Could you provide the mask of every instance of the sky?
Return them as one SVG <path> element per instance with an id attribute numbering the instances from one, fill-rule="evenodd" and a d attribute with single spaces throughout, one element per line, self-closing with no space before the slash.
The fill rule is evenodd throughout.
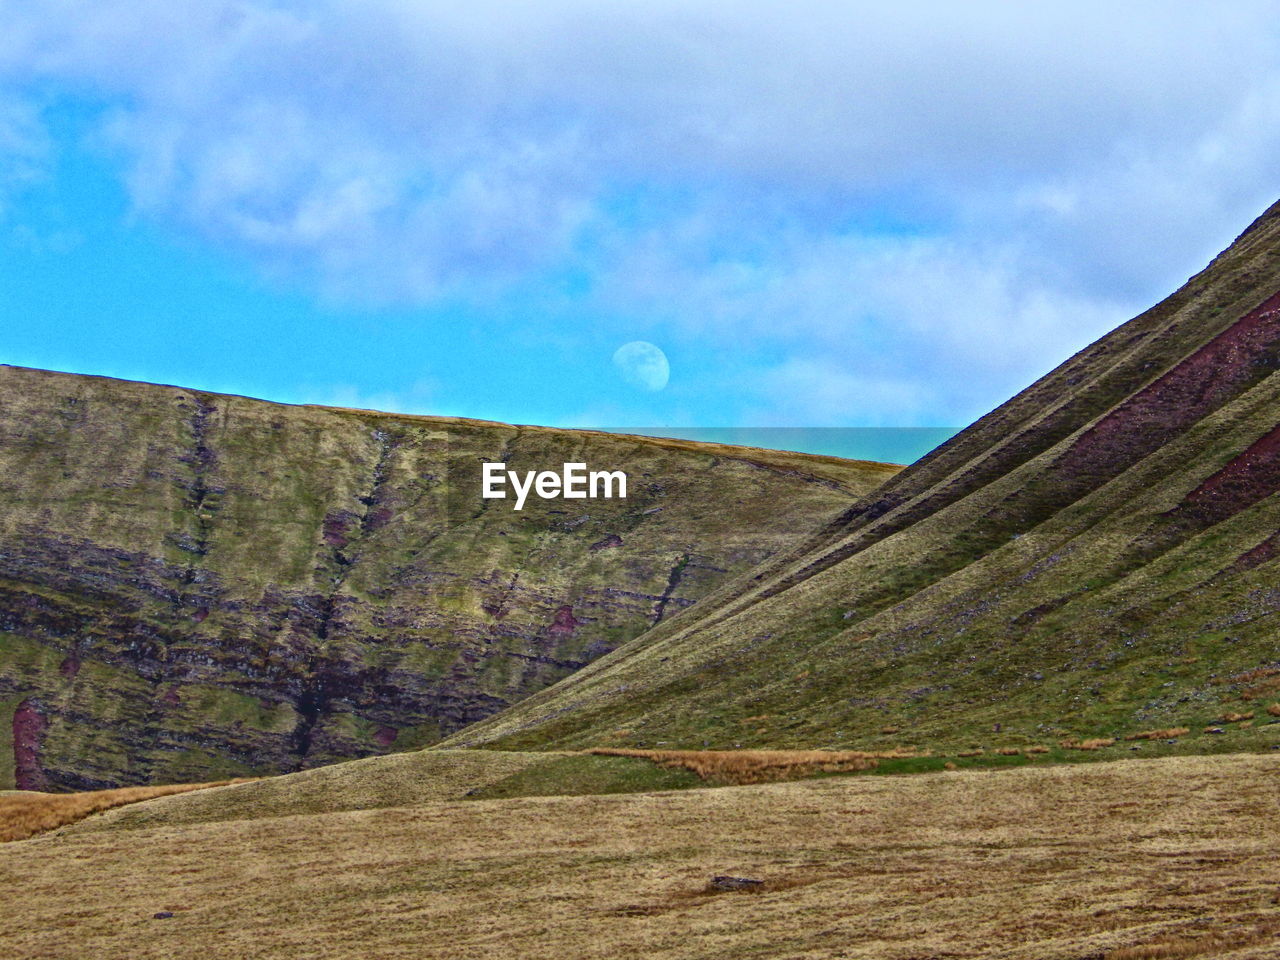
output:
<path id="1" fill-rule="evenodd" d="M 1177 288 L 1280 196 L 1280 17 L 1276 3 L 815 3 L 521 0 L 456 4 L 379 0 L 312 2 L 0 0 L 0 362 L 174 384 L 272 399 L 575 427 L 959 427 L 980 416 L 1090 342 Z"/>

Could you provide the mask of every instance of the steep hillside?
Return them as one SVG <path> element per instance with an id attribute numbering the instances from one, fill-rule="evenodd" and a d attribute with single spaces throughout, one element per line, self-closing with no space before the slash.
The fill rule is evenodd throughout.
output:
<path id="1" fill-rule="evenodd" d="M 80 789 L 270 773 L 427 744 L 541 689 L 659 622 L 835 515 L 898 468 L 798 454 L 471 421 L 284 405 L 163 386 L 0 366 L 0 788 Z M 628 499 L 530 500 L 522 511 L 480 496 L 481 463 L 505 460 L 511 470 L 557 469 L 566 461 L 630 474 Z"/>
<path id="2" fill-rule="evenodd" d="M 453 744 L 498 743 L 507 747 L 666 744 L 672 747 L 902 744 L 950 750 L 1124 735 L 1185 726 L 1193 749 L 1213 749 L 1225 734 L 1202 732 L 1205 724 L 1274 722 L 1280 691 L 1280 589 L 1280 374 L 1280 209 L 1277 203 L 1210 265 L 1170 298 L 1105 337 L 884 485 L 818 533 L 561 684 L 453 738 Z M 1141 739 L 1112 749 L 1142 750 Z"/>

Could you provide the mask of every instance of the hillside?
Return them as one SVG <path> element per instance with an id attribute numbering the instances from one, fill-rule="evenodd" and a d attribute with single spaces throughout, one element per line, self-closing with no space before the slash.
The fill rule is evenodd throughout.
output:
<path id="1" fill-rule="evenodd" d="M 428 744 L 535 692 L 641 633 L 830 519 L 898 467 L 746 448 L 460 420 L 279 404 L 163 386 L 0 366 L 0 789 L 90 789 L 128 784 L 190 782 L 279 772 Z M 522 511 L 480 496 L 480 464 L 503 460 L 511 470 L 556 469 L 570 461 L 630 474 L 627 499 L 529 500 Z"/>
<path id="2" fill-rule="evenodd" d="M 655 958 L 717 960 L 769 957 L 883 960 L 940 957 L 991 960 L 1150 960 L 1165 957 L 1259 960 L 1278 956 L 1280 847 L 1277 756 L 1191 757 L 997 771 L 962 771 L 906 777 L 854 776 L 771 785 L 625 794 L 450 801 L 447 791 L 530 759 L 482 751 L 453 777 L 446 764 L 464 751 L 434 751 L 350 762 L 277 780 L 307 788 L 277 791 L 273 809 L 253 784 L 223 787 L 133 804 L 45 836 L 0 845 L 0 881 L 18 893 L 0 914 L 0 951 L 8 958 L 202 958 L 210 956 L 346 958 Z M 761 880 L 757 889 L 721 892 L 708 882 L 721 874 Z M 433 757 L 444 789 L 405 788 Z M 391 769 L 388 792 L 370 794 L 365 771 Z M 348 800 L 370 795 L 379 809 L 348 809 Z"/>
<path id="3" fill-rule="evenodd" d="M 555 687 L 450 739 L 453 745 L 491 744 L 511 749 L 588 746 L 914 746 L 948 753 L 1150 735 L 1100 748 L 1128 756 L 1170 739 L 1188 751 L 1214 750 L 1243 727 L 1277 722 L 1280 678 L 1278 563 L 1280 507 L 1280 207 L 1277 203 L 1183 289 L 1086 349 L 897 476 L 827 527 Z"/>

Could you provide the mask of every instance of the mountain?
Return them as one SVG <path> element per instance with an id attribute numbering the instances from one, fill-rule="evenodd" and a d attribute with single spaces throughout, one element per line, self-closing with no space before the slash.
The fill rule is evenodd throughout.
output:
<path id="1" fill-rule="evenodd" d="M 195 390 L 0 366 L 0 788 L 82 789 L 272 773 L 429 744 L 540 689 L 634 637 L 838 514 L 898 469 L 892 466 L 756 449 L 464 420 L 279 404 Z M 514 502 L 480 497 L 481 469 L 487 459 L 520 473 L 576 462 L 629 474 L 627 498 Z"/>
<path id="2" fill-rule="evenodd" d="M 818 531 L 563 682 L 451 738 L 450 744 L 548 748 L 592 745 L 698 747 L 902 744 L 944 753 L 1083 743 L 1128 751 L 1174 740 L 1182 750 L 1218 750 L 1280 713 L 1280 496 L 1280 210 L 1277 203 L 1175 294 L 1101 339 L 901 473 Z"/>

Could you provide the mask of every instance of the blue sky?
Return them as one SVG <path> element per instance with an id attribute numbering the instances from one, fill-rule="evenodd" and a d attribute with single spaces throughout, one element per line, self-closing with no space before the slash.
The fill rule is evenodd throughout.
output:
<path id="1" fill-rule="evenodd" d="M 1183 282 L 1280 194 L 1280 11 L 1275 4 L 980 4 L 640 3 L 346 2 L 0 2 L 0 362 L 164 382 L 279 399 L 584 427 L 870 427 L 963 425 Z M 671 364 L 667 386 L 650 391 L 611 362 L 619 346 L 640 339 L 660 346 Z"/>

